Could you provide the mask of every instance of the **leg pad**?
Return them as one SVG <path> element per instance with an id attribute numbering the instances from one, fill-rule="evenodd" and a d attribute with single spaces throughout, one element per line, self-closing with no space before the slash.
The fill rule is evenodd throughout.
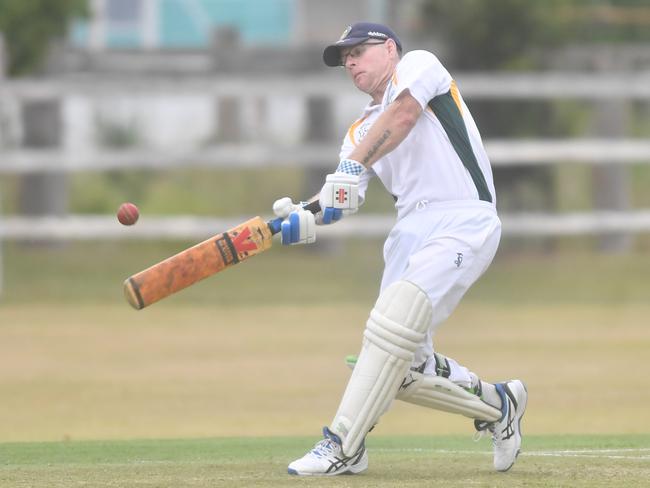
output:
<path id="1" fill-rule="evenodd" d="M 477 396 L 469 392 L 447 379 L 442 377 L 425 375 L 415 371 L 409 371 L 406 375 L 397 395 L 400 400 L 434 409 L 466 416 L 470 418 L 488 421 L 495 421 L 501 419 L 501 411 L 484 402 Z"/>
<path id="2" fill-rule="evenodd" d="M 331 430 L 342 439 L 343 453 L 348 455 L 357 451 L 369 430 L 389 407 L 410 367 L 416 350 L 425 338 L 425 334 L 432 321 L 432 309 L 429 298 L 424 291 L 411 282 L 399 281 L 386 288 L 379 297 L 367 323 L 362 349 L 336 415 L 331 423 Z"/>

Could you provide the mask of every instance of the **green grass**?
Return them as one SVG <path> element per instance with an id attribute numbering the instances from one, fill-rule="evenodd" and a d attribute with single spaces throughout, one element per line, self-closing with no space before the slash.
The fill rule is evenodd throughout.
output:
<path id="1" fill-rule="evenodd" d="M 293 437 L 194 439 L 188 440 L 146 440 L 0 444 L 0 480 L 4 488 L 29 486 L 66 487 L 74 486 L 151 487 L 221 487 L 244 486 L 268 487 L 293 486 L 356 486 L 360 487 L 431 486 L 462 487 L 470 486 L 589 487 L 645 487 L 650 476 L 650 435 L 638 436 L 534 436 L 525 438 L 524 452 L 510 472 L 503 474 L 492 471 L 489 441 L 474 443 L 467 437 L 369 437 L 370 468 L 364 475 L 334 478 L 294 478 L 285 473 L 289 461 L 303 454 L 317 438 Z"/>
<path id="2" fill-rule="evenodd" d="M 376 296 L 382 269 L 382 242 L 378 240 L 336 241 L 331 246 L 311 247 L 287 247 L 276 245 L 269 251 L 192 287 L 169 299 L 164 303 L 183 304 L 239 305 L 249 303 L 342 302 L 371 303 Z M 608 255 L 577 249 L 550 253 L 531 253 L 523 254 L 500 252 L 489 270 L 470 291 L 465 301 L 475 301 L 499 303 L 570 303 L 623 305 L 627 303 L 646 303 L 650 292 L 650 253 L 639 251 L 622 255 Z M 126 277 L 188 247 L 192 242 L 110 242 L 77 242 L 46 247 L 41 245 L 23 246 L 13 242 L 4 246 L 4 292 L 0 303 L 54 302 L 97 303 L 123 301 L 121 284 Z"/>
<path id="3" fill-rule="evenodd" d="M 360 330 L 377 292 L 382 265 L 380 240 L 340 242 L 320 249 L 280 246 L 141 312 L 130 310 L 122 298 L 121 283 L 125 277 L 187 247 L 192 242 L 80 242 L 49 246 L 9 243 L 4 245 L 4 289 L 0 304 L 0 439 L 26 441 L 0 444 L 0 487 L 93 487 L 370 486 L 374 487 L 413 486 L 642 487 L 650 477 L 650 436 L 647 432 L 648 300 L 650 293 L 650 253 L 639 251 L 624 255 L 597 254 L 576 246 L 553 254 L 501 252 L 485 276 L 476 284 L 436 338 L 444 352 L 491 378 L 514 374 L 526 379 L 531 392 L 524 452 L 510 474 L 492 472 L 489 442 L 473 443 L 469 436 L 441 436 L 468 431 L 466 419 L 442 416 L 400 403 L 369 439 L 371 470 L 362 476 L 331 479 L 297 479 L 286 475 L 286 463 L 303 453 L 318 438 L 303 436 L 329 420 L 347 375 L 341 359 L 358 348 Z M 334 313 L 344 314 L 346 320 L 331 322 Z M 275 434 L 300 437 L 245 437 Z M 60 442 L 30 442 L 48 439 L 73 439 Z M 430 437 L 390 435 L 432 433 Z"/>

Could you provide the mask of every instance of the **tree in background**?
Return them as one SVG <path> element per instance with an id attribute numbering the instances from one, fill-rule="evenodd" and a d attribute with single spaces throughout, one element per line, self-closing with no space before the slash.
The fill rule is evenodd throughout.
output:
<path id="1" fill-rule="evenodd" d="M 87 0 L 0 0 L 0 31 L 4 36 L 9 59 L 8 72 L 11 77 L 35 72 L 40 68 L 47 55 L 49 44 L 53 41 L 64 37 L 71 20 L 87 16 L 89 12 Z"/>
<path id="2" fill-rule="evenodd" d="M 563 2 L 555 0 L 428 0 L 423 3 L 422 27 L 446 43 L 453 67 L 461 70 L 526 69 L 532 68 L 533 60 L 531 53 L 541 46 L 556 46 L 563 37 L 563 27 L 557 13 Z"/>
<path id="3" fill-rule="evenodd" d="M 561 47 L 570 42 L 590 43 L 605 42 L 647 42 L 650 38 L 650 6 L 647 0 L 425 0 L 422 5 L 421 28 L 446 43 L 451 59 L 446 61 L 454 68 L 464 70 L 500 70 L 533 69 L 542 67 L 542 58 L 538 54 Z"/>
<path id="4" fill-rule="evenodd" d="M 539 69 L 541 55 L 563 43 L 565 36 L 565 26 L 558 15 L 562 2 L 557 0 L 425 0 L 422 5 L 421 27 L 429 35 L 433 35 L 445 48 L 445 63 L 455 71 L 522 70 Z M 554 107 L 546 101 L 512 100 L 472 100 L 471 109 L 484 137 L 555 137 L 554 131 L 564 132 L 565 128 L 555 118 Z M 553 168 L 546 166 L 532 168 L 510 167 L 494 169 L 500 208 L 506 210 L 551 210 L 555 205 L 553 178 Z"/>
<path id="5" fill-rule="evenodd" d="M 456 70 L 476 71 L 499 70 L 538 70 L 551 67 L 561 59 L 562 48 L 574 43 L 583 47 L 593 46 L 593 54 L 597 55 L 603 44 L 646 43 L 650 40 L 650 3 L 645 0 L 425 0 L 422 4 L 421 26 L 428 36 L 432 36 L 444 46 L 445 63 Z M 563 137 L 585 133 L 598 115 L 593 106 L 567 101 L 509 101 L 473 100 L 471 104 L 472 111 L 485 137 Z M 575 201 L 575 184 L 565 185 L 571 197 L 553 194 L 558 185 L 553 183 L 554 179 L 561 180 L 564 168 L 547 166 L 530 167 L 495 168 L 495 177 L 502 207 L 520 210 L 535 210 L 563 206 L 562 201 Z M 606 183 L 602 191 L 596 190 L 595 195 L 611 193 L 616 184 Z"/>

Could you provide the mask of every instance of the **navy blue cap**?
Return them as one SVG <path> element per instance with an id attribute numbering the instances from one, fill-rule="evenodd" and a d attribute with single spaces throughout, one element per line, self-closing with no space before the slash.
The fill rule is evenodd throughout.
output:
<path id="1" fill-rule="evenodd" d="M 393 39 L 397 46 L 399 52 L 401 53 L 402 47 L 400 40 L 390 28 L 381 24 L 365 22 L 358 22 L 346 28 L 338 41 L 326 47 L 323 53 L 323 59 L 326 65 L 333 67 L 337 66 L 341 66 L 340 48 L 354 46 L 362 43 L 370 39 L 384 40 Z"/>

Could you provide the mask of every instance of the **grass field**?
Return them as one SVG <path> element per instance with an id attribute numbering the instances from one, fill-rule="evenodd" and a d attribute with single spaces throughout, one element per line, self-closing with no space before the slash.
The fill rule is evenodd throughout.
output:
<path id="1" fill-rule="evenodd" d="M 381 436 L 371 438 L 368 443 L 371 454 L 369 471 L 362 475 L 333 478 L 294 478 L 286 474 L 286 460 L 302 455 L 304 450 L 315 439 L 301 437 L 231 438 L 180 440 L 107 441 L 12 444 L 0 444 L 0 481 L 3 487 L 45 486 L 54 488 L 76 486 L 181 487 L 224 487 L 243 486 L 266 487 L 311 486 L 364 487 L 428 486 L 465 487 L 471 486 L 554 487 L 645 487 L 650 476 L 650 436 L 533 436 L 526 439 L 527 449 L 510 472 L 504 474 L 491 471 L 491 455 L 487 441 L 476 444 L 469 439 L 456 437 Z"/>
<path id="2" fill-rule="evenodd" d="M 580 252 L 500 256 L 436 337 L 439 350 L 469 366 L 489 381 L 518 376 L 526 381 L 531 395 L 524 425 L 526 435 L 523 455 L 509 475 L 492 473 L 488 441 L 473 443 L 470 421 L 397 402 L 369 438 L 371 469 L 367 475 L 333 480 L 296 480 L 285 475 L 287 462 L 301 454 L 318 439 L 320 427 L 330 421 L 348 374 L 342 358 L 358 349 L 362 327 L 374 298 L 381 265 L 377 242 L 353 242 L 318 255 L 303 249 L 277 249 L 141 312 L 130 310 L 120 294 L 124 277 L 181 248 L 184 244 L 87 243 L 48 247 L 8 245 L 5 250 L 5 289 L 0 308 L 0 487 L 47 486 L 319 486 L 427 486 L 439 481 L 451 486 L 646 486 L 650 475 L 650 357 L 650 301 L 650 257 L 645 253 L 611 256 Z M 336 280 L 326 279 L 327 270 L 336 270 Z"/>

